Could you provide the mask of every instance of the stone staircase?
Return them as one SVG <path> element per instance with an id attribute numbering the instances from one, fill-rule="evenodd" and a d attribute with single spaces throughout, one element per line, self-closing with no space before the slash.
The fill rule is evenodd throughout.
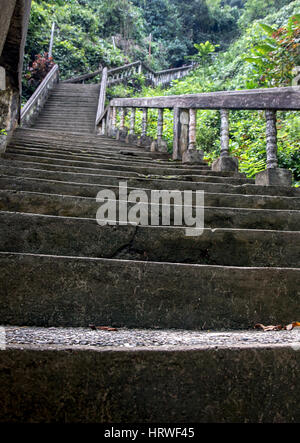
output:
<path id="1" fill-rule="evenodd" d="M 36 129 L 63 131 L 77 133 L 93 133 L 95 125 L 95 117 L 97 110 L 100 85 L 82 85 L 58 83 L 53 89 L 35 125 Z"/>
<path id="2" fill-rule="evenodd" d="M 257 185 L 241 173 L 212 172 L 206 163 L 194 166 L 170 160 L 168 154 L 154 153 L 93 133 L 99 91 L 94 86 L 59 84 L 54 90 L 34 127 L 17 130 L 0 162 L 0 235 L 1 301 L 0 324 L 5 326 L 7 348 L 0 353 L 1 395 L 2 403 L 0 420 L 17 422 L 188 423 L 213 422 L 295 422 L 300 420 L 298 371 L 300 360 L 300 334 L 297 330 L 265 333 L 252 330 L 255 324 L 287 324 L 300 318 L 299 300 L 300 288 L 299 260 L 300 192 L 295 188 Z M 99 226 L 96 221 L 97 204 L 96 195 L 100 190 L 109 189 L 119 192 L 119 183 L 126 181 L 129 190 L 142 189 L 149 195 L 152 190 L 205 190 L 205 231 L 200 237 L 186 237 L 185 227 L 147 226 Z M 91 330 L 90 324 L 110 327 L 117 330 Z"/>

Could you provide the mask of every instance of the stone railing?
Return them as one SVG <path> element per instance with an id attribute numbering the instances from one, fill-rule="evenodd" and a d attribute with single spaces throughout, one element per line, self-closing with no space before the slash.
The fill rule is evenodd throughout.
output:
<path id="1" fill-rule="evenodd" d="M 145 64 L 141 62 L 136 62 L 131 64 L 123 66 L 118 68 L 112 69 L 108 71 L 108 86 L 114 85 L 126 81 L 132 77 L 137 74 L 143 74 L 150 84 L 154 86 L 165 86 L 170 84 L 174 80 L 179 79 L 187 75 L 193 68 L 194 70 L 195 65 L 190 65 L 172 69 L 155 72 Z"/>
<path id="2" fill-rule="evenodd" d="M 196 65 L 190 65 L 172 69 L 156 72 L 142 62 L 138 61 L 136 62 L 108 70 L 107 86 L 113 86 L 127 81 L 136 75 L 143 74 L 149 83 L 153 86 L 165 86 L 170 84 L 174 80 L 179 79 L 187 75 L 190 71 L 194 69 Z M 63 81 L 63 83 L 81 83 L 92 79 L 102 73 L 102 68 L 94 72 L 86 74 Z"/>
<path id="3" fill-rule="evenodd" d="M 98 125 L 102 125 L 101 133 L 114 137 L 132 144 L 136 144 L 152 151 L 167 152 L 167 146 L 163 138 L 164 109 L 172 109 L 174 122 L 173 135 L 173 160 L 180 160 L 184 163 L 200 163 L 203 159 L 203 152 L 196 148 L 196 135 L 197 109 L 219 110 L 221 114 L 221 157 L 214 162 L 212 169 L 218 171 L 238 171 L 238 159 L 229 156 L 229 121 L 230 111 L 237 110 L 260 110 L 265 111 L 266 124 L 267 170 L 257 174 L 256 184 L 274 184 L 291 185 L 291 171 L 278 168 L 277 149 L 276 111 L 280 110 L 287 111 L 295 111 L 300 110 L 300 87 L 286 87 L 266 89 L 218 92 L 189 95 L 143 98 L 114 98 L 98 120 Z M 147 136 L 148 123 L 148 109 L 158 109 L 156 141 Z M 136 123 L 135 118 L 137 108 L 142 110 L 142 121 L 141 136 L 137 137 L 135 130 Z M 125 128 L 125 114 L 130 111 L 129 127 Z M 117 128 L 117 120 L 119 120 L 119 124 Z"/>
<path id="4" fill-rule="evenodd" d="M 51 90 L 59 81 L 59 70 L 58 65 L 54 65 L 51 70 L 47 75 L 21 110 L 21 127 L 30 127 L 34 122 L 38 116 L 40 112 L 48 98 L 49 94 Z"/>

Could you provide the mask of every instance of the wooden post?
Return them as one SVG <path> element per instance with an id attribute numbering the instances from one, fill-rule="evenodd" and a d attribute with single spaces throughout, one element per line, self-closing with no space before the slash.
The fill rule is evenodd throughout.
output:
<path id="1" fill-rule="evenodd" d="M 267 152 L 267 169 L 271 169 L 279 167 L 278 166 L 277 151 L 277 139 L 276 116 L 276 111 L 272 110 L 266 110 L 266 124 Z"/>
<path id="2" fill-rule="evenodd" d="M 224 109 L 220 111 L 221 117 L 221 156 L 229 156 L 229 111 L 225 109 Z"/>

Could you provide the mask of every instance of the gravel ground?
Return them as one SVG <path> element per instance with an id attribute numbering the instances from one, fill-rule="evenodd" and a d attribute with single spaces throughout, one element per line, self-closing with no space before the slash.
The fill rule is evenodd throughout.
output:
<path id="1" fill-rule="evenodd" d="M 290 346 L 296 350 L 300 350 L 300 327 L 291 331 L 279 331 L 265 332 L 256 330 L 248 331 L 226 331 L 222 332 L 175 330 L 155 330 L 125 329 L 121 328 L 116 331 L 104 331 L 98 330 L 94 331 L 88 328 L 62 328 L 16 327 L 9 326 L 0 328 L 0 336 L 0 344 L 4 342 L 5 337 L 5 346 L 14 345 L 33 345 L 36 347 L 55 346 L 72 347 L 76 346 L 99 347 L 136 348 L 155 347 L 159 348 L 164 347 L 238 347 L 261 346 Z"/>

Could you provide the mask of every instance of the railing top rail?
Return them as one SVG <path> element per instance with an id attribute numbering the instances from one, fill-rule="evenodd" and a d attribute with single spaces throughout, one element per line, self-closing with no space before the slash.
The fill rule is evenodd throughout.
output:
<path id="1" fill-rule="evenodd" d="M 112 75 L 124 71 L 128 70 L 136 66 L 140 66 L 146 71 L 151 73 L 156 77 L 161 75 L 178 72 L 184 72 L 193 69 L 194 65 L 189 65 L 176 68 L 173 68 L 156 72 L 151 68 L 144 63 L 145 62 L 137 61 L 135 62 L 118 67 L 114 68 L 108 70 L 108 75 Z M 74 83 L 94 78 L 102 72 L 102 69 L 96 71 L 91 73 L 87 73 L 80 76 L 68 79 L 63 81 L 63 83 Z"/>
<path id="2" fill-rule="evenodd" d="M 108 71 L 109 74 L 112 74 L 121 71 L 126 70 L 132 67 L 137 66 L 142 64 L 142 63 L 138 61 L 136 62 L 124 65 L 120 67 L 113 68 L 109 70 Z"/>
<path id="3" fill-rule="evenodd" d="M 59 69 L 59 68 L 57 64 L 55 64 L 32 95 L 26 103 L 21 110 L 21 120 L 23 119 L 34 103 L 38 98 L 43 91 L 47 86 L 49 82 Z"/>
<path id="4" fill-rule="evenodd" d="M 194 65 L 189 65 L 185 66 L 174 68 L 169 69 L 156 72 L 156 75 L 171 73 L 176 72 L 184 71 L 189 70 L 194 68 Z"/>
<path id="5" fill-rule="evenodd" d="M 150 108 L 163 108 L 210 109 L 215 110 L 222 109 L 245 110 L 263 110 L 267 109 L 280 110 L 300 110 L 300 87 L 292 87 L 259 89 L 232 91 L 220 91 L 216 92 L 186 95 L 155 97 L 133 98 L 117 98 L 112 100 L 110 106 L 123 107 Z"/>

